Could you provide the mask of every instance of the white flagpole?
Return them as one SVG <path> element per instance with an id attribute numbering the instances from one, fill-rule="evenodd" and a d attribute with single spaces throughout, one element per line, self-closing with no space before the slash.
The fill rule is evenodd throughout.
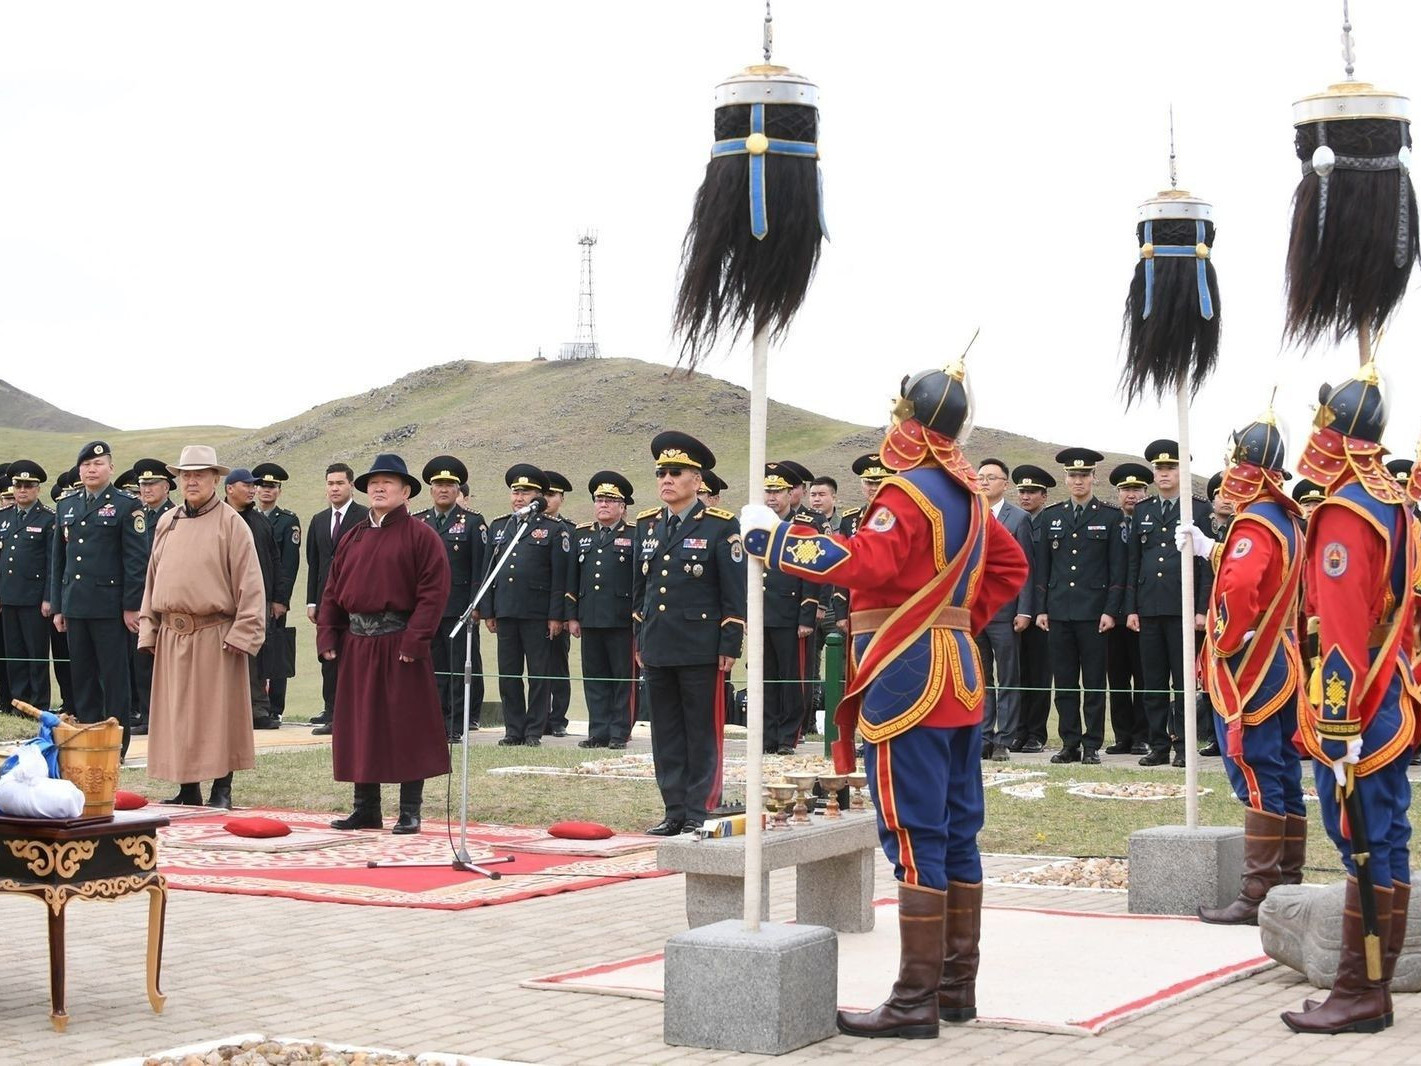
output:
<path id="1" fill-rule="evenodd" d="M 1198 828 L 1198 749 L 1195 668 L 1196 651 L 1194 619 L 1195 613 L 1194 553 L 1191 541 L 1181 549 L 1181 602 L 1182 612 L 1185 790 L 1186 827 L 1191 831 Z M 1189 385 L 1182 380 L 1177 387 L 1179 465 L 1179 523 L 1193 524 L 1193 505 L 1189 434 Z"/>
<path id="2" fill-rule="evenodd" d="M 763 706 L 763 565 L 758 558 L 747 554 L 747 601 L 745 627 L 745 658 L 747 674 L 746 804 L 744 918 L 746 931 L 756 932 L 760 929 L 762 865 L 761 840 L 762 798 Z M 769 339 L 769 327 L 762 327 L 753 338 L 747 485 L 747 503 L 764 503 L 764 474 L 767 428 L 767 370 Z"/>

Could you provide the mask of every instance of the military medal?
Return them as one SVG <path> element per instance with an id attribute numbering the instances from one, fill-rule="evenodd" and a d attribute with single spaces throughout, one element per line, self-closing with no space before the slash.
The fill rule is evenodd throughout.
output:
<path id="1" fill-rule="evenodd" d="M 690 568 L 694 577 L 701 577 L 704 571 L 702 564 L 696 563 Z"/>

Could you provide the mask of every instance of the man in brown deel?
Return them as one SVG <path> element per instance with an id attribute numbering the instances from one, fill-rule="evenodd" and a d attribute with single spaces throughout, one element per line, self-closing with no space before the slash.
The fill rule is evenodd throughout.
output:
<path id="1" fill-rule="evenodd" d="M 260 569 L 250 532 L 240 516 L 217 496 L 217 480 L 230 469 L 217 463 L 212 447 L 194 445 L 185 447 L 177 464 L 167 467 L 178 479 L 184 503 L 162 514 L 155 531 L 139 618 L 138 649 L 154 656 L 148 756 L 148 776 L 181 782 L 180 792 L 167 802 L 201 806 L 200 780 L 213 779 L 208 807 L 231 809 L 232 771 L 255 767 L 248 662 L 261 648 L 266 633 L 265 604 Z"/>

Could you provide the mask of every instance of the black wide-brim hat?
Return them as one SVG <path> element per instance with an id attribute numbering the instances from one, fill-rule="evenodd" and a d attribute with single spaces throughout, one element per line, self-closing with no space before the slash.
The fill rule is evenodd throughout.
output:
<path id="1" fill-rule="evenodd" d="M 169 472 L 166 462 L 155 458 L 149 457 L 138 460 L 134 465 L 133 471 L 140 484 L 146 480 L 167 480 L 171 490 L 177 487 L 176 478 Z"/>
<path id="2" fill-rule="evenodd" d="M 667 430 L 657 434 L 651 442 L 651 453 L 657 467 L 668 466 L 688 467 L 703 471 L 715 467 L 715 454 L 700 441 L 684 432 Z"/>
<path id="3" fill-rule="evenodd" d="M 545 472 L 531 463 L 516 463 L 505 472 L 505 483 L 510 488 L 534 489 L 545 494 L 549 491 L 549 483 Z"/>
<path id="4" fill-rule="evenodd" d="M 631 503 L 633 494 L 633 486 L 627 478 L 618 472 L 609 470 L 603 470 L 596 473 L 588 480 L 588 494 L 594 497 L 602 495 L 620 498 L 625 502 Z"/>
<path id="5" fill-rule="evenodd" d="M 24 459 L 10 463 L 7 473 L 12 482 L 24 482 L 42 484 L 47 480 L 47 475 L 43 468 L 32 460 Z"/>
<path id="6" fill-rule="evenodd" d="M 411 498 L 419 494 L 421 487 L 420 481 L 409 473 L 406 463 L 401 457 L 392 453 L 380 453 L 375 458 L 370 469 L 365 473 L 355 478 L 354 486 L 357 491 L 366 493 L 369 479 L 376 474 L 390 474 L 400 477 L 411 489 Z"/>
<path id="7" fill-rule="evenodd" d="M 432 484 L 436 480 L 462 484 L 468 481 L 468 473 L 466 464 L 455 456 L 447 455 L 437 455 L 424 465 L 422 476 L 424 482 Z"/>

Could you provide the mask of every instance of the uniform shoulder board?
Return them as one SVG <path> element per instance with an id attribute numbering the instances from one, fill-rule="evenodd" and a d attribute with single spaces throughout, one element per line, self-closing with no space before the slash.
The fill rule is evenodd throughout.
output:
<path id="1" fill-rule="evenodd" d="M 576 528 L 580 530 L 585 529 L 591 529 L 594 524 L 590 521 L 577 524 Z"/>
<path id="2" fill-rule="evenodd" d="M 656 515 L 660 512 L 661 508 L 659 506 L 649 508 L 639 513 L 636 518 L 638 522 L 652 517 Z M 713 510 L 708 507 L 708 511 Z"/>
<path id="3" fill-rule="evenodd" d="M 426 509 L 416 512 L 411 516 L 415 518 L 421 519 L 430 513 L 431 509 L 427 508 Z"/>
<path id="4" fill-rule="evenodd" d="M 725 520 L 732 520 L 736 518 L 735 512 L 715 507 L 706 507 L 705 514 Z"/>
<path id="5" fill-rule="evenodd" d="M 511 517 L 512 517 L 512 513 L 511 512 L 496 516 L 492 521 L 497 522 L 503 521 Z"/>
<path id="6" fill-rule="evenodd" d="M 841 517 L 846 518 L 858 516 L 862 513 L 863 509 L 862 507 L 852 507 L 841 512 Z"/>
<path id="7" fill-rule="evenodd" d="M 1068 505 L 1066 501 L 1059 501 L 1055 503 L 1050 504 L 1043 510 L 1053 510 L 1065 508 Z"/>

